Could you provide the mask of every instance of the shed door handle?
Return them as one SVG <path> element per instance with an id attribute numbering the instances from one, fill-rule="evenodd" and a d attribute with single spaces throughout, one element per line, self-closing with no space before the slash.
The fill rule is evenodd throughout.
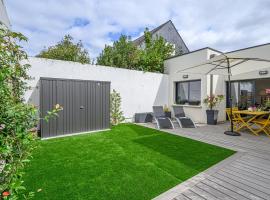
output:
<path id="1" fill-rule="evenodd" d="M 84 106 L 80 106 L 80 109 L 84 109 Z"/>

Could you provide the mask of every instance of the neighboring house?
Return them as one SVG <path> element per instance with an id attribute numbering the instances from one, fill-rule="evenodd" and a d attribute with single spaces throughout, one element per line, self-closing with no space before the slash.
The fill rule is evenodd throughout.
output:
<path id="1" fill-rule="evenodd" d="M 180 73 L 177 71 L 200 64 L 211 58 L 213 54 L 218 55 L 222 53 L 220 51 L 207 47 L 179 56 L 175 56 L 167 59 L 164 64 L 165 66 L 165 72 L 169 77 L 169 99 L 168 106 L 179 105 L 183 106 L 187 115 L 192 118 L 195 122 L 206 123 L 206 106 L 202 102 L 210 93 L 210 75 L 193 74 L 185 73 Z M 232 82 L 232 86 L 233 106 L 238 106 L 244 109 L 253 105 L 263 105 L 267 99 L 270 99 L 270 66 L 262 70 L 255 70 L 263 64 L 258 62 L 251 66 L 255 71 L 232 76 L 231 78 Z M 222 121 L 226 120 L 225 108 L 228 107 L 228 91 L 227 76 L 217 75 L 213 75 L 213 93 L 217 95 L 221 94 L 226 96 L 226 100 L 216 109 L 220 110 L 218 120 Z M 227 53 L 241 56 L 238 57 L 251 58 L 261 58 L 270 60 L 270 43 L 238 50 L 231 52 L 225 52 Z"/>
<path id="2" fill-rule="evenodd" d="M 175 52 L 172 54 L 175 55 L 184 54 L 189 52 L 189 50 L 179 33 L 175 27 L 171 20 L 170 20 L 165 23 L 150 31 L 150 34 L 151 32 L 153 38 L 159 36 L 163 37 L 166 41 L 167 42 L 173 45 Z M 140 48 L 144 48 L 145 44 L 145 40 L 144 36 L 142 36 L 133 41 L 136 46 Z"/>
<path id="3" fill-rule="evenodd" d="M 0 22 L 2 23 L 9 28 L 11 27 L 11 26 L 7 13 L 5 5 L 4 0 L 0 0 Z"/>

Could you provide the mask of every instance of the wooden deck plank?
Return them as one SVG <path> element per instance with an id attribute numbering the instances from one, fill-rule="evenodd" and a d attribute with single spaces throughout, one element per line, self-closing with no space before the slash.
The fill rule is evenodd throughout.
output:
<path id="1" fill-rule="evenodd" d="M 228 186 L 231 185 L 235 187 L 234 191 L 244 196 L 247 196 L 254 195 L 254 198 L 259 197 L 267 199 L 269 199 L 270 195 L 268 190 L 263 188 L 259 187 L 255 184 L 238 179 L 236 180 L 231 177 L 233 176 L 226 176 L 223 174 L 216 174 L 212 176 L 215 178 L 217 178 L 223 180 L 225 183 L 225 181 L 230 185 L 226 185 Z M 229 189 L 232 189 L 233 191 L 233 187 Z M 265 198 L 266 197 L 268 198 Z"/>
<path id="2" fill-rule="evenodd" d="M 247 166 L 240 167 L 242 166 L 237 165 L 237 163 L 234 163 L 229 166 L 231 170 L 234 170 L 235 172 L 239 172 L 240 174 L 245 173 L 243 174 L 248 174 L 256 177 L 257 178 L 261 179 L 262 181 L 267 183 L 270 184 L 270 175 L 268 175 L 264 173 L 257 171 L 257 168 L 252 168 L 254 169 L 248 168 L 245 167 Z"/>
<path id="3" fill-rule="evenodd" d="M 200 196 L 208 200 L 217 200 L 219 199 L 215 196 L 214 196 L 206 191 L 198 187 L 197 188 L 197 184 L 196 186 L 192 187 L 190 190 Z"/>
<path id="4" fill-rule="evenodd" d="M 191 200 L 191 199 L 187 197 L 182 194 L 179 195 L 172 200 Z"/>
<path id="5" fill-rule="evenodd" d="M 259 176 L 261 175 L 254 174 L 254 172 L 245 171 L 240 169 L 235 168 L 235 167 L 228 166 L 221 169 L 224 171 L 228 171 L 226 172 L 237 174 L 237 176 L 242 177 L 249 179 L 256 180 L 254 181 L 261 182 L 264 186 L 265 184 L 270 185 L 270 180 L 265 177 Z"/>
<path id="6" fill-rule="evenodd" d="M 257 163 L 251 162 L 244 160 L 239 160 L 238 163 L 240 163 L 244 165 L 246 165 L 250 167 L 262 170 L 268 173 L 270 172 L 270 169 L 269 171 L 268 167 L 263 166 L 265 165 L 262 166 Z"/>
<path id="7" fill-rule="evenodd" d="M 236 200 L 243 200 L 247 199 L 243 196 L 237 193 L 232 190 L 231 190 L 228 188 L 224 187 L 224 183 L 225 185 L 227 184 L 221 181 L 222 180 L 214 182 L 212 178 L 212 180 L 210 179 L 204 179 L 206 180 L 201 181 L 205 184 L 211 187 L 216 189 L 216 190 L 221 192 L 232 198 L 234 198 Z"/>
<path id="8" fill-rule="evenodd" d="M 216 174 L 215 176 L 212 176 L 210 180 L 221 185 L 226 188 L 244 197 L 244 199 L 259 200 L 263 200 L 261 199 L 268 200 L 266 199 L 270 196 L 249 186 L 242 183 L 240 183 L 229 178 Z"/>
<path id="9" fill-rule="evenodd" d="M 196 184 L 190 185 L 187 190 L 180 190 L 180 192 L 174 192 L 178 195 L 179 199 L 217 199 L 240 200 L 248 199 L 249 200 L 270 200 L 270 138 L 263 135 L 258 136 L 258 137 L 248 133 L 242 133 L 240 137 L 233 137 L 224 135 L 224 131 L 228 129 L 227 123 L 215 126 L 200 126 L 194 129 L 183 129 L 179 128 L 172 130 L 164 130 L 167 132 L 207 143 L 234 150 L 240 152 L 244 152 L 244 155 L 234 159 L 229 158 L 225 164 L 215 166 L 203 172 L 201 177 Z M 147 126 L 153 127 L 152 123 L 147 125 Z M 192 182 L 193 177 L 188 181 Z M 207 176 L 204 176 L 205 172 Z"/>
<path id="10" fill-rule="evenodd" d="M 267 159 L 257 158 L 259 157 L 255 158 L 257 157 L 247 155 L 245 158 L 245 159 L 249 161 L 253 161 L 257 163 L 259 163 L 263 165 L 270 166 L 270 161 L 266 160 Z"/>
<path id="11" fill-rule="evenodd" d="M 250 170 L 254 171 L 259 174 L 263 176 L 268 177 L 270 178 L 270 172 L 267 171 L 263 169 L 260 169 L 256 167 L 256 168 L 249 165 L 240 163 L 241 162 L 235 162 L 237 163 L 232 163 L 231 166 L 234 167 L 241 169 L 248 170 L 246 171 Z"/>
<path id="12" fill-rule="evenodd" d="M 192 200 L 205 200 L 205 198 L 204 198 L 199 195 L 198 195 L 192 191 L 191 190 L 187 190 L 183 192 L 183 194 L 186 198 L 187 197 Z"/>
<path id="13" fill-rule="evenodd" d="M 240 180 L 244 180 L 245 182 L 249 182 L 255 184 L 261 188 L 264 188 L 269 190 L 270 192 L 270 185 L 265 183 L 266 182 L 263 182 L 257 178 L 248 176 L 249 175 L 242 175 L 239 173 L 233 171 L 233 170 L 226 169 L 222 169 L 217 173 L 219 173 L 223 175 L 223 174 L 227 176 L 233 176 L 233 177 L 238 179 Z"/>
<path id="14" fill-rule="evenodd" d="M 201 189 L 204 190 L 210 194 L 218 198 L 218 199 L 229 200 L 235 200 L 235 199 L 224 193 L 218 190 L 214 187 L 209 186 L 208 184 L 203 181 L 199 183 L 196 186 Z"/>

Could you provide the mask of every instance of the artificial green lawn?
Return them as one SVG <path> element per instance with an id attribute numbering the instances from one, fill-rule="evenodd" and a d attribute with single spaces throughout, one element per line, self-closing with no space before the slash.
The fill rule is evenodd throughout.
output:
<path id="1" fill-rule="evenodd" d="M 159 131 L 131 124 L 121 124 L 108 131 L 96 133 L 41 141 L 38 149 L 35 151 L 33 160 L 26 169 L 25 184 L 31 191 L 43 190 L 36 194 L 34 199 L 43 200 L 65 200 L 69 199 L 92 200 L 138 200 L 151 199 L 178 184 L 206 169 L 218 162 L 235 153 L 230 150 L 211 145 Z"/>

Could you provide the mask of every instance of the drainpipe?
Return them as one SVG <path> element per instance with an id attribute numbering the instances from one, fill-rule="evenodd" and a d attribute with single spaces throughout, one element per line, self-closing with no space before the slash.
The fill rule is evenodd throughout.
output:
<path id="1" fill-rule="evenodd" d="M 213 95 L 213 74 L 210 74 L 210 97 L 214 96 Z"/>

